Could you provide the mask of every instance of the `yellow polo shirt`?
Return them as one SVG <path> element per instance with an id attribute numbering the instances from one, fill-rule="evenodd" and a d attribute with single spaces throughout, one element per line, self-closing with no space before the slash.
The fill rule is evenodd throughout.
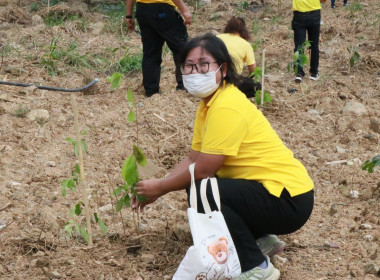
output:
<path id="1" fill-rule="evenodd" d="M 225 44 L 230 55 L 233 59 L 234 64 L 238 73 L 241 74 L 245 63 L 248 65 L 252 65 L 256 63 L 254 54 L 253 49 L 249 42 L 239 36 L 238 34 L 225 33 L 223 34 L 218 34 L 217 37 L 221 39 Z"/>
<path id="2" fill-rule="evenodd" d="M 304 12 L 308 12 L 321 9 L 321 5 L 320 0 L 293 0 L 293 11 Z"/>
<path id="3" fill-rule="evenodd" d="M 159 3 L 164 4 L 168 4 L 176 8 L 177 8 L 175 4 L 170 0 L 137 0 L 136 2 L 148 4 Z"/>
<path id="4" fill-rule="evenodd" d="M 226 85 L 218 90 L 207 104 L 201 101 L 198 108 L 194 125 L 192 145 L 193 150 L 208 154 L 223 155 L 228 156 L 217 174 L 221 178 L 229 178 L 253 180 L 260 182 L 273 195 L 279 197 L 285 187 L 292 197 L 313 190 L 313 183 L 303 165 L 294 157 L 292 152 L 285 146 L 261 111 L 252 103 L 233 85 Z"/>

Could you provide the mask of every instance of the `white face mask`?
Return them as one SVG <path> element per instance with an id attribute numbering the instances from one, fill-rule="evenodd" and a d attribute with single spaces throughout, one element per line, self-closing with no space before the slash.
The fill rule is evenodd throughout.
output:
<path id="1" fill-rule="evenodd" d="M 201 98 L 205 98 L 209 96 L 216 91 L 219 86 L 220 82 L 216 84 L 216 73 L 220 70 L 221 66 L 217 69 L 217 70 L 212 72 L 208 72 L 205 74 L 196 73 L 194 74 L 183 75 L 183 80 L 184 86 L 189 93 L 193 95 Z"/>

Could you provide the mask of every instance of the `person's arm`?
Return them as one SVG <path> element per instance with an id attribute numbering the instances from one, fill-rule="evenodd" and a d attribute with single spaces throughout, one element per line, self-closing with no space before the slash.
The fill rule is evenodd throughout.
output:
<path id="1" fill-rule="evenodd" d="M 185 25 L 190 25 L 191 23 L 192 18 L 191 14 L 182 0 L 172 0 L 172 1 L 178 8 L 181 12 L 182 16 L 184 17 L 184 21 Z"/>
<path id="2" fill-rule="evenodd" d="M 250 76 L 253 72 L 254 73 L 255 68 L 256 64 L 251 64 L 253 65 L 248 65 L 249 73 L 251 74 L 249 74 Z M 252 77 L 254 77 L 253 75 Z"/>
<path id="3" fill-rule="evenodd" d="M 127 18 L 125 19 L 127 28 L 130 31 L 134 31 L 135 29 L 135 23 L 133 17 L 133 8 L 135 4 L 135 0 L 126 0 L 126 14 Z"/>
<path id="4" fill-rule="evenodd" d="M 135 199 L 132 199 L 131 206 L 133 210 L 139 208 L 142 210 L 147 205 L 155 201 L 159 197 L 173 191 L 184 189 L 190 185 L 191 179 L 188 168 L 191 163 L 195 162 L 195 169 L 194 175 L 196 180 L 214 176 L 221 167 L 227 156 L 221 155 L 215 155 L 192 151 L 187 158 L 184 159 L 173 171 L 169 176 L 161 180 L 157 179 L 146 180 L 138 182 L 135 189 L 138 195 L 144 196 L 147 200 L 146 202 L 137 204 Z M 193 156 L 197 156 L 194 162 L 194 160 Z"/>

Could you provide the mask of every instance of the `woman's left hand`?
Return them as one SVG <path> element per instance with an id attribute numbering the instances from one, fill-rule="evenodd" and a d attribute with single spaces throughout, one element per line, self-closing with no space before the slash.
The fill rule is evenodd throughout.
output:
<path id="1" fill-rule="evenodd" d="M 147 205 L 156 201 L 158 197 L 162 196 L 164 194 L 161 189 L 160 186 L 161 180 L 155 179 L 149 179 L 151 180 L 146 180 L 140 181 L 136 184 L 136 188 L 135 189 L 139 196 L 143 196 L 147 199 L 144 203 L 138 202 L 134 199 L 131 204 L 132 209 L 136 209 L 138 203 L 138 205 L 141 210 Z"/>

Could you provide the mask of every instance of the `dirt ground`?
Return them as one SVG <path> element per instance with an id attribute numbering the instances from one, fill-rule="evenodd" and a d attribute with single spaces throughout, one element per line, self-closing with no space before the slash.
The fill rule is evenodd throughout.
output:
<path id="1" fill-rule="evenodd" d="M 192 241 L 187 222 L 185 192 L 169 193 L 147 208 L 140 218 L 139 233 L 135 228 L 136 218 L 128 208 L 116 214 L 112 207 L 116 198 L 110 194 L 122 181 L 120 173 L 123 162 L 131 153 L 136 137 L 136 127 L 125 119 L 129 109 L 125 97 L 126 89 L 131 88 L 135 94 L 138 114 L 139 145 L 157 168 L 156 177 L 164 176 L 189 152 L 193 121 L 199 100 L 184 92 L 175 91 L 174 67 L 170 53 L 164 52 L 160 94 L 146 99 L 141 86 L 141 70 L 135 70 L 126 75 L 121 88 L 112 91 L 106 77 L 113 71 L 71 65 L 62 59 L 56 61 L 58 75 L 50 75 L 40 60 L 46 58 L 52 38 L 59 38 L 59 44 L 66 47 L 75 40 L 80 55 L 97 54 L 101 56 L 125 45 L 132 53 L 141 53 L 141 43 L 137 34 L 127 34 L 118 21 L 110 26 L 111 18 L 93 9 L 102 2 L 95 1 L 88 5 L 79 1 L 61 2 L 47 10 L 47 1 L 38 1 L 39 10 L 33 1 L 0 0 L 1 81 L 7 81 L 65 88 L 79 88 L 96 77 L 100 80 L 86 92 L 74 93 L 78 105 L 80 129 L 88 131 L 84 137 L 89 150 L 84 156 L 85 182 L 89 193 L 91 212 L 97 212 L 109 229 L 105 235 L 97 225 L 93 225 L 94 245 L 90 249 L 76 233 L 71 240 L 64 229 L 65 223 L 70 220 L 69 211 L 81 198 L 81 190 L 69 191 L 64 198 L 61 194 L 61 182 L 69 177 L 78 160 L 66 138 L 75 138 L 72 94 L 26 87 L 0 85 L 0 279 L 126 279 L 131 280 L 170 279 Z M 281 280 L 336 279 L 375 279 L 380 277 L 380 238 L 379 167 L 371 174 L 360 169 L 364 162 L 380 153 L 380 4 L 378 0 L 351 2 L 351 7 L 343 7 L 343 1 L 338 0 L 334 11 L 328 2 L 323 4 L 320 46 L 320 79 L 314 82 L 307 79 L 300 85 L 294 85 L 293 74 L 287 71 L 287 64 L 292 61 L 293 35 L 290 26 L 292 14 L 290 1 L 249 2 L 233 0 L 221 1 L 212 0 L 209 4 L 192 9 L 194 22 L 187 28 L 191 36 L 208 32 L 222 32 L 226 20 L 232 15 L 243 16 L 252 32 L 252 42 L 257 45 L 256 55 L 257 65 L 262 68 L 262 52 L 265 47 L 266 87 L 273 98 L 273 102 L 260 107 L 284 142 L 305 166 L 315 183 L 315 208 L 309 221 L 300 231 L 281 237 L 288 245 L 287 249 L 271 261 L 281 270 Z M 67 21 L 58 26 L 47 27 L 41 19 L 53 10 L 80 16 L 78 20 Z M 360 59 L 351 69 L 349 61 L 355 47 Z"/>

